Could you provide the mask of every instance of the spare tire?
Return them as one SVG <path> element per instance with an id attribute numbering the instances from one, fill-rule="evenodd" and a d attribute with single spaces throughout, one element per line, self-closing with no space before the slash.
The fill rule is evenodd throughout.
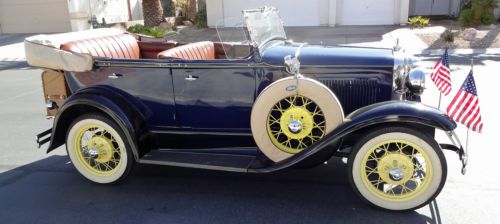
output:
<path id="1" fill-rule="evenodd" d="M 343 122 L 344 116 L 340 102 L 335 95 L 328 87 L 317 81 L 309 78 L 301 77 L 296 79 L 295 77 L 288 77 L 276 81 L 264 89 L 257 98 L 253 106 L 251 116 L 251 127 L 253 136 L 256 143 L 260 150 L 270 159 L 275 162 L 278 162 L 288 158 L 312 145 L 334 129 Z"/>

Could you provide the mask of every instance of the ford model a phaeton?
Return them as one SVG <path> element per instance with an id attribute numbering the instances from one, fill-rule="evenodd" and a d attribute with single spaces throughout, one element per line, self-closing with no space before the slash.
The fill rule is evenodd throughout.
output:
<path id="1" fill-rule="evenodd" d="M 49 115 L 54 115 L 54 127 L 36 136 L 39 146 L 49 142 L 48 152 L 64 144 L 75 168 L 90 181 L 106 184 L 119 182 L 127 176 L 135 163 L 155 164 L 241 172 L 266 173 L 292 167 L 308 167 L 324 163 L 333 156 L 348 157 L 348 169 L 351 183 L 358 194 L 368 202 L 382 208 L 394 210 L 406 210 L 421 207 L 436 197 L 445 183 L 447 168 L 442 149 L 447 148 L 462 152 L 460 145 L 439 145 L 434 139 L 435 129 L 440 129 L 452 135 L 456 124 L 440 110 L 418 103 L 424 88 L 425 75 L 413 66 L 411 60 L 390 49 L 338 47 L 308 45 L 287 40 L 277 9 L 265 7 L 261 9 L 244 11 L 245 29 L 249 42 L 201 42 L 188 44 L 143 42 L 122 31 L 106 29 L 70 34 L 31 37 L 25 41 L 27 58 L 30 65 L 45 68 L 42 76 Z"/>

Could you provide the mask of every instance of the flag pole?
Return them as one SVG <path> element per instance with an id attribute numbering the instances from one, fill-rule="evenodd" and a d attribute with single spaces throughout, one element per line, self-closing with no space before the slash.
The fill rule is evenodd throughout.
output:
<path id="1" fill-rule="evenodd" d="M 468 160 L 469 146 L 469 139 L 470 129 L 471 128 L 467 127 L 466 139 L 465 156 L 467 158 L 461 158 L 463 159 Z M 465 167 L 465 164 L 462 160 L 463 165 L 462 169 L 462 173 L 464 176 L 466 171 Z M 470 61 L 471 68 L 471 72 L 473 72 L 473 58 L 471 58 L 471 63 Z M 465 161 L 467 162 L 469 161 Z"/>
<path id="2" fill-rule="evenodd" d="M 438 106 L 438 110 L 440 110 L 441 102 L 442 93 L 440 90 L 439 99 Z"/>

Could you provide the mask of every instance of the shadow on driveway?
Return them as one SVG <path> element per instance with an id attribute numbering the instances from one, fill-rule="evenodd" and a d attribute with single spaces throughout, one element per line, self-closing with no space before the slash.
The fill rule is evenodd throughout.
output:
<path id="1" fill-rule="evenodd" d="M 35 34 L 2 34 L 4 35 L 0 35 L 0 47 L 2 46 L 19 43 L 23 42 L 25 38 L 30 36 L 37 35 Z"/>
<path id="2" fill-rule="evenodd" d="M 18 69 L 32 69 L 32 67 L 28 65 L 26 61 L 4 61 L 0 60 L 0 71 Z"/>
<path id="3" fill-rule="evenodd" d="M 430 206 L 432 216 L 428 217 L 415 212 L 391 212 L 373 208 L 358 198 L 349 185 L 346 173 L 347 166 L 336 158 L 331 160 L 330 164 L 307 170 L 291 170 L 270 174 L 242 174 L 160 166 L 138 165 L 125 184 L 106 186 L 91 183 L 78 174 L 66 156 L 51 156 L 45 159 L 10 170 L 0 174 L 0 223 L 182 223 L 441 223 L 438 207 L 435 201 Z"/>

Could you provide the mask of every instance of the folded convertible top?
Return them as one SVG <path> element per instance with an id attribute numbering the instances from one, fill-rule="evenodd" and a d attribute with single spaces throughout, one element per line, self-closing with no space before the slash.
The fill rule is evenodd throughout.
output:
<path id="1" fill-rule="evenodd" d="M 125 33 L 127 31 L 111 28 L 103 28 L 99 29 L 95 29 L 77 32 L 73 32 L 49 35 L 37 35 L 26 38 L 24 42 L 26 58 L 29 65 L 36 67 L 77 72 L 90 71 L 93 66 L 93 59 L 91 55 L 87 54 L 82 54 L 74 52 L 65 51 L 60 49 L 61 45 L 67 42 L 78 40 L 82 40 L 90 38 L 94 38 L 103 36 L 116 35 Z"/>

